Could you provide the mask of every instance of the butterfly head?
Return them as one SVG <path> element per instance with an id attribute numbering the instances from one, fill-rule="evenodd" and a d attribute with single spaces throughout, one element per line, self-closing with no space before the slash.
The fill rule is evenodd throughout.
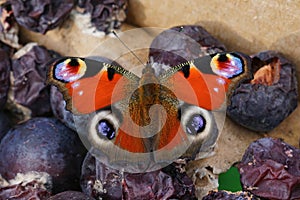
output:
<path id="1" fill-rule="evenodd" d="M 147 64 L 146 64 L 142 71 L 143 76 L 145 74 L 154 74 L 155 72 L 155 71 L 152 67 L 150 63 L 149 63 Z"/>

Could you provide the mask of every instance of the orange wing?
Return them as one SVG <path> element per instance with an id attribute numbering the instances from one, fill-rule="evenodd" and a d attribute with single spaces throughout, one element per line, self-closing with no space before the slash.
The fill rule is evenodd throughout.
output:
<path id="1" fill-rule="evenodd" d="M 125 97 L 125 86 L 129 80 L 122 77 L 122 75 L 118 74 L 115 75 L 113 80 L 108 80 L 106 71 L 102 70 L 100 73 L 95 76 L 87 78 L 82 79 L 71 83 L 67 83 L 65 87 L 68 89 L 68 95 L 72 97 L 71 102 L 74 112 L 82 114 L 87 114 L 110 105 L 120 100 Z M 119 87 L 114 89 L 117 83 L 121 84 L 122 81 L 124 88 Z"/>
<path id="2" fill-rule="evenodd" d="M 137 82 L 139 78 L 130 72 L 119 66 L 114 66 L 110 64 L 103 62 L 88 59 L 76 58 L 63 58 L 50 67 L 48 74 L 48 82 L 58 87 L 61 92 L 62 92 L 67 103 L 67 109 L 76 114 L 87 114 L 110 105 L 124 98 L 126 91 L 126 86 Z"/>
<path id="3" fill-rule="evenodd" d="M 197 105 L 208 110 L 212 110 L 219 109 L 225 101 L 231 89 L 235 87 L 239 82 L 250 77 L 248 57 L 240 53 L 235 52 L 229 53 L 224 52 L 213 55 L 202 57 L 189 62 L 183 63 L 172 68 L 164 74 L 160 76 L 163 79 L 169 78 L 171 82 L 171 86 L 177 97 L 178 98 L 188 103 Z"/>
<path id="4" fill-rule="evenodd" d="M 120 148 L 129 152 L 136 153 L 146 153 L 146 150 L 143 142 L 143 138 L 136 137 L 129 135 L 121 130 L 118 133 L 118 135 L 114 144 L 120 147 Z"/>
<path id="5" fill-rule="evenodd" d="M 220 108 L 225 101 L 226 97 L 226 91 L 231 80 L 214 75 L 210 74 L 204 74 L 200 72 L 197 68 L 191 66 L 189 78 L 185 78 L 183 74 L 181 73 L 174 74 L 171 78 L 171 82 L 172 88 L 176 96 L 187 103 L 199 106 L 208 110 L 214 110 Z"/>
<path id="6" fill-rule="evenodd" d="M 161 130 L 153 135 L 151 146 L 147 146 L 151 139 L 149 138 L 143 138 L 141 134 L 143 127 L 137 126 L 132 120 L 131 122 L 130 116 L 124 117 L 122 124 L 119 130 L 114 144 L 127 151 L 135 153 L 147 153 L 151 152 L 150 148 L 152 148 L 153 152 L 164 149 L 171 152 L 172 149 L 178 146 L 179 148 L 183 143 L 187 143 L 187 137 L 182 128 L 176 113 L 167 113 L 166 119 L 166 123 L 163 125 Z"/>

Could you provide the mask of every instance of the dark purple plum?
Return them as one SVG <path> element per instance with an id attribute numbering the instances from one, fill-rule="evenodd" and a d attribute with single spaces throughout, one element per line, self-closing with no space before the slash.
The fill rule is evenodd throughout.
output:
<path id="1" fill-rule="evenodd" d="M 48 64 L 51 60 L 58 56 L 56 52 L 48 51 L 45 47 L 39 46 L 33 43 L 29 43 L 14 55 L 14 59 L 12 61 L 12 80 L 10 102 L 10 108 L 21 121 L 27 119 L 31 117 L 42 116 L 50 116 L 52 113 L 50 105 L 50 87 L 46 83 L 46 76 L 47 72 Z"/>
<path id="2" fill-rule="evenodd" d="M 144 173 L 138 173 L 134 174 L 117 171 L 106 166 L 97 159 L 90 153 L 88 153 L 84 161 L 82 168 L 81 186 L 84 193 L 96 199 L 100 198 L 113 200 L 116 199 L 162 199 L 196 199 L 195 194 L 195 189 L 192 180 L 188 177 L 186 173 L 181 171 L 180 167 L 175 164 L 172 164 L 160 170 Z"/>
<path id="3" fill-rule="evenodd" d="M 290 199 L 300 199 L 300 150 L 286 143 L 279 139 L 266 138 L 262 138 L 250 144 L 245 153 L 241 161 L 238 165 L 239 171 L 241 175 L 241 182 L 244 189 L 260 197 L 271 199 L 285 200 Z"/>
<path id="4" fill-rule="evenodd" d="M 298 94 L 296 72 L 295 66 L 280 53 L 272 51 L 265 51 L 254 55 L 256 62 L 253 62 L 253 69 L 256 70 L 260 66 L 256 66 L 257 60 L 264 61 L 274 58 L 279 58 L 281 67 L 280 72 L 280 78 L 278 82 L 271 85 L 255 84 L 248 82 L 244 82 L 237 87 L 233 93 L 230 104 L 227 108 L 227 115 L 233 120 L 239 124 L 255 131 L 262 132 L 270 131 L 280 124 L 283 120 L 293 112 L 297 106 L 298 102 Z"/>
<path id="5" fill-rule="evenodd" d="M 81 192 L 75 191 L 64 191 L 66 192 L 62 192 L 55 195 L 49 198 L 48 200 L 94 200 L 94 199 L 86 195 Z"/>
<path id="6" fill-rule="evenodd" d="M 0 110 L 2 110 L 7 101 L 8 96 L 8 92 L 10 83 L 10 79 L 9 79 L 11 63 L 10 59 L 6 51 L 2 49 L 0 49 Z"/>
<path id="7" fill-rule="evenodd" d="M 149 58 L 155 62 L 162 63 L 167 65 L 174 66 L 179 64 L 202 56 L 224 51 L 226 50 L 225 46 L 202 27 L 197 25 L 187 25 L 183 26 L 179 26 L 168 29 L 159 34 L 152 42 L 150 46 Z"/>
<path id="8" fill-rule="evenodd" d="M 238 192 L 234 193 L 227 191 L 223 191 L 223 190 L 221 191 L 210 191 L 209 194 L 208 194 L 201 199 L 204 200 L 258 200 L 261 198 L 256 197 L 251 194 L 247 192 Z"/>
<path id="9" fill-rule="evenodd" d="M 24 174 L 32 171 L 48 173 L 51 177 L 53 182 L 53 192 L 55 193 L 67 190 L 76 190 L 80 189 L 79 182 L 81 166 L 86 150 L 76 133 L 62 124 L 59 120 L 52 118 L 34 118 L 13 128 L 5 135 L 0 144 L 0 174 L 7 180 L 14 179 L 18 172 Z"/>
<path id="10" fill-rule="evenodd" d="M 3 111 L 0 111 L 0 141 L 9 130 L 12 127 L 13 123 L 10 118 L 10 117 L 7 112 Z"/>
<path id="11" fill-rule="evenodd" d="M 72 9 L 74 5 L 74 1 L 72 0 L 59 1 L 51 0 L 30 0 L 26 1 L 18 0 L 9 0 L 17 23 L 23 26 L 29 30 L 37 32 L 44 34 L 49 30 L 53 29 L 59 26 L 68 16 Z"/>
<path id="12" fill-rule="evenodd" d="M 126 14 L 127 10 L 128 0 L 111 1 L 95 0 L 78 0 L 77 2 L 77 6 L 83 10 L 91 15 L 91 23 L 100 31 L 102 31 L 108 34 L 114 29 L 119 29 L 126 18 Z"/>
<path id="13" fill-rule="evenodd" d="M 0 178 L 0 199 L 4 200 L 46 200 L 50 197 L 51 193 L 51 185 L 52 185 L 50 177 L 47 173 L 30 172 L 26 174 L 18 174 L 17 177 L 9 182 Z"/>

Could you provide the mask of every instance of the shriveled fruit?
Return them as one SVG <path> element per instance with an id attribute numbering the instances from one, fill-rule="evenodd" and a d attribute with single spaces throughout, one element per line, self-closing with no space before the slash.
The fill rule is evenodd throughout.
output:
<path id="1" fill-rule="evenodd" d="M 299 199 L 300 197 L 300 157 L 300 150 L 286 143 L 279 139 L 266 138 L 262 138 L 250 144 L 243 157 L 240 164 L 238 166 L 241 177 L 241 181 L 243 185 L 244 189 L 258 196 L 269 199 L 287 200 L 288 199 Z"/>

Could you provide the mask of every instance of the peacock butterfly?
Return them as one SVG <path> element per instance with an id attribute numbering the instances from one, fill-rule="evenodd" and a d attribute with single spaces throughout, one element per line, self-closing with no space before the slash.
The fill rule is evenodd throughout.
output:
<path id="1" fill-rule="evenodd" d="M 250 77 L 249 64 L 249 59 L 246 55 L 236 52 L 224 52 L 198 58 L 167 69 L 164 73 L 157 75 L 151 63 L 144 65 L 141 77 L 119 65 L 87 58 L 71 57 L 62 58 L 50 66 L 48 73 L 48 83 L 55 85 L 62 93 L 67 103 L 66 108 L 76 115 L 89 115 L 93 113 L 92 117 L 86 122 L 86 135 L 91 144 L 97 151 L 101 151 L 108 163 L 116 163 L 120 166 L 127 167 L 129 162 L 137 164 L 131 172 L 136 172 L 140 165 L 145 170 L 152 170 L 158 168 L 152 166 L 171 162 L 180 156 L 192 158 L 201 148 L 209 135 L 216 132 L 216 125 L 211 111 L 220 109 L 224 106 L 226 97 L 230 97 L 232 89 L 239 83 Z"/>

